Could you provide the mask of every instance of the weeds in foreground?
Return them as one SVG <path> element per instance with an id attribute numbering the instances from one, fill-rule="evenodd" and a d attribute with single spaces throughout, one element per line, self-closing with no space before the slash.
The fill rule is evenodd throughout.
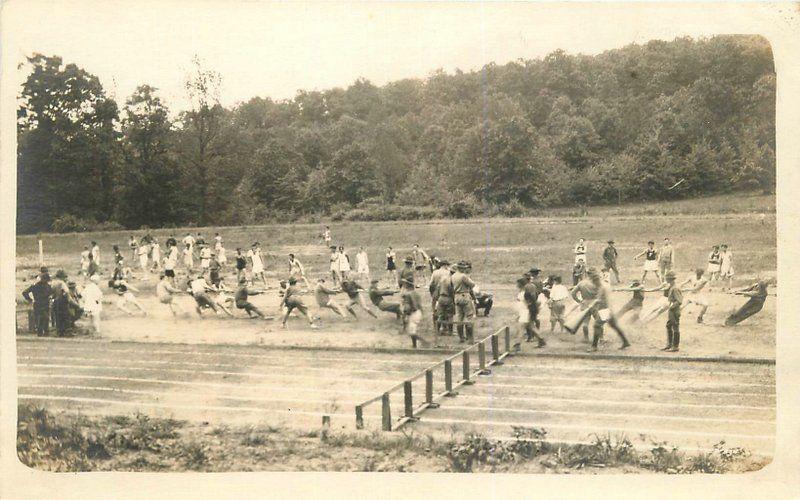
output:
<path id="1" fill-rule="evenodd" d="M 513 427 L 509 439 L 490 439 L 480 434 L 470 434 L 462 438 L 439 442 L 429 435 L 421 435 L 409 426 L 400 433 L 365 432 L 329 433 L 323 440 L 320 433 L 300 433 L 271 426 L 230 427 L 221 425 L 208 432 L 179 431 L 187 423 L 170 419 L 157 419 L 141 415 L 98 418 L 54 415 L 44 409 L 29 405 L 19 405 L 18 456 L 24 464 L 40 469 L 55 471 L 84 471 L 100 469 L 150 471 L 169 470 L 257 470 L 268 464 L 304 463 L 307 458 L 322 463 L 322 470 L 339 469 L 369 471 L 380 470 L 405 471 L 420 457 L 431 459 L 445 470 L 456 472 L 533 470 L 540 467 L 578 470 L 586 468 L 621 467 L 664 473 L 722 473 L 734 470 L 753 470 L 764 463 L 749 461 L 750 453 L 741 447 L 727 447 L 723 440 L 707 452 L 690 455 L 664 442 L 654 442 L 649 450 L 637 451 L 626 436 L 594 435 L 589 443 L 576 445 L 558 444 L 547 441 L 547 431 L 543 428 Z M 331 456 L 353 457 L 350 462 L 331 462 Z M 271 439 L 278 432 L 281 439 Z"/>

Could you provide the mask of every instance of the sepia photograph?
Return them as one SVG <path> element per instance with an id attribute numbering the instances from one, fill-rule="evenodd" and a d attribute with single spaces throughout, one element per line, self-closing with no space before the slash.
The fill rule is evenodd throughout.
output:
<path id="1" fill-rule="evenodd" d="M 16 163 L 2 165 L 15 227 L 4 227 L 12 261 L 3 282 L 5 358 L 15 362 L 11 390 L 16 461 L 35 472 L 372 472 L 609 475 L 754 475 L 772 463 L 776 453 L 778 292 L 792 276 L 778 273 L 779 212 L 776 125 L 778 76 L 774 44 L 765 34 L 654 22 L 659 6 L 622 7 L 617 23 L 591 24 L 592 5 L 524 2 L 336 3 L 266 2 L 63 3 L 34 1 L 4 5 L 4 88 Z"/>

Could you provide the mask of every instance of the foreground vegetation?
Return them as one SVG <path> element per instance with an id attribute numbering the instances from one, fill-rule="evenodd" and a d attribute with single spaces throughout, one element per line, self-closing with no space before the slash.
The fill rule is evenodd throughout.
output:
<path id="1" fill-rule="evenodd" d="M 684 38 L 635 44 L 591 56 L 554 52 L 541 59 L 521 60 L 499 65 L 489 62 L 480 70 L 450 74 L 437 70 L 425 79 L 404 79 L 378 87 L 361 78 L 348 87 L 314 91 L 299 90 L 294 99 L 276 101 L 258 96 L 227 110 L 215 98 L 223 82 L 217 73 L 199 64 L 185 81 L 192 108 L 175 116 L 151 85 L 142 85 L 122 103 L 110 98 L 94 74 L 54 55 L 31 54 L 23 70 L 29 74 L 20 91 L 18 150 L 18 232 L 179 225 L 233 225 L 288 221 L 318 213 L 359 220 L 458 217 L 491 213 L 515 215 L 537 208 L 680 198 L 745 189 L 775 192 L 775 74 L 770 43 L 758 36 L 718 36 L 707 39 Z"/>
<path id="2" fill-rule="evenodd" d="M 324 429 L 302 432 L 268 426 L 208 426 L 170 419 L 153 418 L 140 414 L 105 417 L 93 417 L 58 414 L 27 404 L 20 404 L 17 447 L 20 460 L 30 467 L 58 472 L 102 470 L 153 471 L 239 471 L 272 470 L 437 472 L 574 472 L 595 473 L 605 470 L 630 472 L 703 473 L 747 472 L 760 469 L 768 463 L 768 459 L 753 456 L 742 448 L 726 448 L 723 441 L 705 453 L 686 453 L 664 443 L 654 443 L 645 451 L 638 451 L 626 437 L 595 436 L 586 445 L 566 445 L 547 443 L 545 429 L 516 427 L 508 440 L 498 441 L 474 434 L 442 441 L 408 432 L 397 434 L 354 432 L 331 432 Z"/>

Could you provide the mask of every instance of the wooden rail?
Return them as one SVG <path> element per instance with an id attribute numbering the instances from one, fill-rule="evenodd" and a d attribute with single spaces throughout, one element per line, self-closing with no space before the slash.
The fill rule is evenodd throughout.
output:
<path id="1" fill-rule="evenodd" d="M 453 397 L 457 395 L 456 389 L 464 385 L 474 384 L 478 376 L 490 374 L 489 366 L 502 364 L 504 358 L 512 354 L 511 334 L 510 327 L 506 326 L 451 356 L 431 365 L 418 373 L 391 387 L 382 393 L 355 406 L 356 428 L 363 429 L 363 414 L 364 408 L 381 400 L 382 430 L 387 431 L 397 430 L 409 421 L 418 420 L 420 414 L 426 410 L 439 407 L 438 401 L 445 397 Z M 403 415 L 394 421 L 391 417 L 390 394 L 403 389 Z M 412 382 L 425 377 L 425 390 L 424 401 L 415 407 Z M 434 372 L 441 368 L 444 376 L 444 390 L 437 394 L 434 385 Z M 454 379 L 453 363 L 461 361 L 461 379 Z M 472 365 L 471 351 L 477 352 L 477 368 Z M 486 343 L 488 342 L 491 350 L 491 360 L 487 363 Z M 501 334 L 503 343 L 502 351 L 500 345 Z"/>

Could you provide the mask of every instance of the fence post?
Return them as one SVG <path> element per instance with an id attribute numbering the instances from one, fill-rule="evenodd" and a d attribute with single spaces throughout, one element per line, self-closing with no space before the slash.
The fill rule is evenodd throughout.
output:
<path id="1" fill-rule="evenodd" d="M 413 412 L 412 381 L 408 380 L 404 382 L 404 406 L 405 414 L 404 416 L 411 420 L 414 420 Z"/>
<path id="2" fill-rule="evenodd" d="M 389 393 L 384 393 L 381 400 L 382 406 L 382 431 L 392 431 L 392 426 Z"/>
<path id="3" fill-rule="evenodd" d="M 433 403 L 433 373 L 431 369 L 426 369 L 425 374 L 425 402 L 428 408 L 437 408 L 439 407 L 438 403 Z"/>
<path id="4" fill-rule="evenodd" d="M 510 328 L 511 327 L 507 326 L 504 329 L 504 349 L 506 353 L 511 354 L 511 335 Z"/>
<path id="5" fill-rule="evenodd" d="M 471 373 L 470 364 L 470 357 L 469 353 L 466 349 L 462 355 L 462 370 L 463 374 L 462 374 L 465 385 L 469 385 L 474 383 L 474 381 L 470 380 L 470 371 Z"/>
<path id="6" fill-rule="evenodd" d="M 445 360 L 444 364 L 445 372 L 445 388 L 447 396 L 455 396 L 457 393 L 453 391 L 452 374 L 452 364 L 450 360 Z"/>
<path id="7" fill-rule="evenodd" d="M 485 344 L 483 341 L 478 344 L 478 357 L 479 363 L 480 375 L 486 375 L 490 374 L 490 370 L 486 369 L 486 355 Z"/>
<path id="8" fill-rule="evenodd" d="M 502 363 L 499 358 L 500 355 L 499 350 L 499 341 L 498 337 L 496 333 L 491 335 L 491 345 L 493 361 L 493 364 L 497 365 L 501 365 Z"/>
<path id="9" fill-rule="evenodd" d="M 361 405 L 357 405 L 355 408 L 356 422 L 356 429 L 363 429 L 363 409 Z"/>

